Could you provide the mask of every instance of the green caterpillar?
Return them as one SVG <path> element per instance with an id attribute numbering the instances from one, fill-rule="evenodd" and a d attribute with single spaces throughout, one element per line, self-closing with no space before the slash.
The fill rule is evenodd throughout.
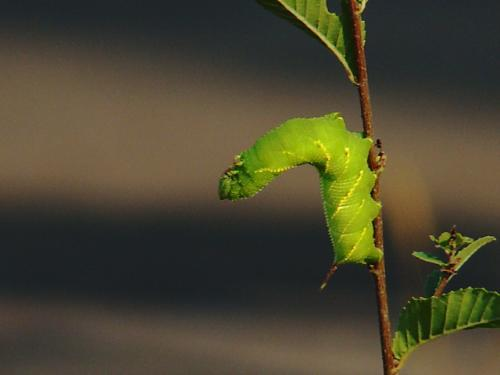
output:
<path id="1" fill-rule="evenodd" d="M 291 119 L 259 138 L 253 146 L 236 157 L 233 166 L 224 173 L 219 182 L 219 195 L 221 199 L 236 200 L 253 196 L 261 190 L 278 175 L 287 170 L 300 165 L 309 164 L 315 167 L 319 173 L 324 209 L 330 237 L 334 251 L 335 264 L 355 263 L 370 264 L 379 260 L 383 253 L 374 245 L 372 220 L 379 214 L 381 205 L 372 199 L 370 194 L 377 178 L 376 173 L 370 170 L 367 160 L 372 141 L 368 138 L 363 138 L 362 134 L 346 130 L 343 118 L 337 112 L 323 117 Z"/>

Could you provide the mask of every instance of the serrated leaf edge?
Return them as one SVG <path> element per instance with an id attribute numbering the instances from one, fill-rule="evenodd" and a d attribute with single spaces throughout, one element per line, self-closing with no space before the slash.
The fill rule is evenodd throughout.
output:
<path id="1" fill-rule="evenodd" d="M 315 26 L 310 24 L 308 20 L 294 9 L 287 4 L 281 0 L 270 0 L 276 2 L 280 4 L 281 6 L 298 20 L 315 36 L 336 56 L 343 67 L 350 81 L 355 84 L 358 84 L 356 77 L 348 62 L 346 58 L 337 47 L 330 42 L 323 34 L 321 34 Z M 327 2 L 319 4 L 324 6 L 324 10 L 326 14 L 332 15 L 338 17 L 340 23 L 342 24 L 340 18 L 342 17 L 329 10 Z M 259 1 L 262 6 L 266 7 L 266 5 Z M 365 40 L 365 38 L 363 34 L 363 44 Z M 343 13 L 342 16 L 346 16 Z"/>
<path id="2" fill-rule="evenodd" d="M 500 293 L 496 291 L 490 291 L 483 288 L 477 288 L 469 287 L 467 288 L 455 290 L 438 297 L 412 297 L 402 309 L 400 313 L 398 328 L 395 332 L 393 339 L 392 348 L 394 353 L 394 357 L 398 362 L 397 368 L 400 369 L 413 351 L 422 345 L 437 338 L 456 332 L 468 329 L 476 328 L 496 322 L 500 320 L 500 315 L 494 319 L 485 321 L 483 318 L 485 313 L 496 298 L 500 298 Z M 480 319 L 469 326 L 457 328 L 456 326 L 460 320 L 460 311 L 455 327 L 451 329 L 446 329 L 446 315 L 443 324 L 442 333 L 433 335 L 432 330 L 433 317 L 435 314 L 436 307 L 432 302 L 446 299 L 445 315 L 448 313 L 449 301 L 450 297 L 460 293 L 464 294 L 469 291 L 481 292 L 490 296 L 489 299 L 482 311 Z M 421 342 L 421 338 L 420 329 L 418 329 L 418 342 L 410 348 L 406 345 L 409 341 L 409 329 L 405 329 L 403 334 L 399 329 L 403 318 L 406 322 L 411 318 L 410 314 L 404 313 L 413 307 L 419 310 L 422 304 L 415 304 L 415 302 L 430 302 L 431 313 L 429 325 L 429 334 L 426 340 Z M 395 350 L 398 337 L 398 333 L 405 335 L 405 343 L 406 349 L 400 357 Z M 476 307 L 479 298 L 476 298 L 470 310 L 469 321 Z M 421 321 L 417 319 L 417 324 L 421 326 Z"/>
<path id="3" fill-rule="evenodd" d="M 291 10 L 291 8 L 285 3 L 279 0 L 274 0 L 280 2 L 283 6 L 306 26 L 311 32 L 315 34 L 326 47 L 332 51 L 339 60 L 345 70 L 348 77 L 352 82 L 357 83 L 356 78 L 344 55 L 333 45 L 330 42 L 327 38 L 323 35 L 301 15 L 294 10 L 296 9 Z M 326 13 L 339 17 L 338 15 L 330 11 L 326 5 Z"/>

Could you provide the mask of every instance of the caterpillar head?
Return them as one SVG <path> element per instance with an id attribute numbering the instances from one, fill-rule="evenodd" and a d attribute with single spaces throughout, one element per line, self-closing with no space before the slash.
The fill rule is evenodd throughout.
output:
<path id="1" fill-rule="evenodd" d="M 243 188 L 239 175 L 242 171 L 243 163 L 241 160 L 240 155 L 237 155 L 234 161 L 232 166 L 226 170 L 220 180 L 219 185 L 219 198 L 222 200 L 226 199 L 233 200 L 244 198 L 243 193 Z"/>
<path id="2" fill-rule="evenodd" d="M 257 172 L 247 167 L 243 156 L 241 154 L 236 156 L 232 166 L 225 171 L 219 182 L 219 198 L 222 200 L 237 200 L 252 197 L 265 187 L 274 176 L 272 173 L 263 171 L 264 172 Z"/>

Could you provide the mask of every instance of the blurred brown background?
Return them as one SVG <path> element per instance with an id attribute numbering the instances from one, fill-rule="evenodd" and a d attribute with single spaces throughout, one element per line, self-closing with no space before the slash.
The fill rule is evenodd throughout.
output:
<path id="1" fill-rule="evenodd" d="M 371 278 L 362 267 L 347 267 L 338 272 L 325 294 L 316 292 L 330 262 L 331 251 L 323 220 L 317 177 L 312 169 L 302 168 L 289 172 L 254 199 L 237 203 L 219 202 L 216 192 L 218 178 L 235 154 L 252 144 L 256 137 L 287 118 L 341 111 L 351 129 L 360 129 L 356 94 L 333 56 L 301 32 L 264 11 L 252 1 L 178 2 L 112 1 L 20 1 L 3 5 L 0 17 L 0 207 L 2 258 L 0 273 L 0 372 L 8 374 L 254 374 L 380 374 L 379 351 Z M 382 139 L 389 160 L 383 179 L 389 279 L 393 320 L 409 295 L 418 295 L 429 268 L 412 259 L 410 251 L 430 249 L 427 235 L 449 229 L 453 223 L 468 236 L 499 235 L 499 152 L 500 94 L 498 2 L 436 1 L 426 3 L 372 0 L 367 7 L 369 64 L 377 134 Z M 442 339 L 417 351 L 404 374 L 467 374 L 500 372 L 498 333 L 485 330 Z M 453 282 L 452 288 L 469 285 L 498 289 L 499 244 L 486 247 Z"/>

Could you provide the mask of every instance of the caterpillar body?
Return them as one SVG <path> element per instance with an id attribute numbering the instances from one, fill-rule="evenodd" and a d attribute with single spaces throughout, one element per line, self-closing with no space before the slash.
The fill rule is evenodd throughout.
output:
<path id="1" fill-rule="evenodd" d="M 221 199 L 237 200 L 254 196 L 276 177 L 287 170 L 300 165 L 307 164 L 314 166 L 319 173 L 325 215 L 336 264 L 353 263 L 374 263 L 381 258 L 382 252 L 374 246 L 372 221 L 379 213 L 381 205 L 372 199 L 370 194 L 377 178 L 376 173 L 370 170 L 367 159 L 373 141 L 359 133 L 346 130 L 343 118 L 336 112 L 322 117 L 291 119 L 259 138 L 253 146 L 236 157 L 233 166 L 221 177 L 219 185 L 219 195 Z"/>

